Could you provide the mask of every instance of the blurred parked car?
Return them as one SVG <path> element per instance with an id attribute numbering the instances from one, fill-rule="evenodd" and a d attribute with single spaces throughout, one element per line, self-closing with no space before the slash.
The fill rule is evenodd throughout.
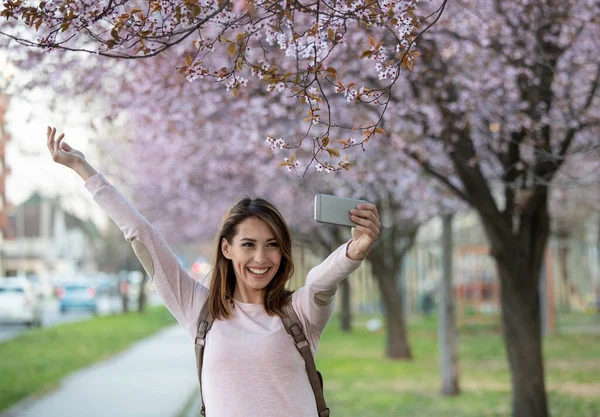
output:
<path id="1" fill-rule="evenodd" d="M 59 299 L 61 313 L 65 313 L 70 310 L 86 310 L 96 314 L 98 310 L 97 301 L 97 291 L 95 287 L 85 282 L 72 282 L 68 283 L 64 283 L 60 286 L 56 288 L 56 293 Z"/>
<path id="2" fill-rule="evenodd" d="M 33 292 L 32 286 L 25 278 L 0 278 L 0 322 L 9 322 L 24 323 L 30 326 L 41 326 L 41 320 L 42 314 L 40 301 Z"/>
<path id="3" fill-rule="evenodd" d="M 119 297 L 120 295 L 119 286 L 119 282 L 115 279 L 106 279 L 95 283 L 95 287 L 97 291 L 97 296 L 114 297 Z"/>

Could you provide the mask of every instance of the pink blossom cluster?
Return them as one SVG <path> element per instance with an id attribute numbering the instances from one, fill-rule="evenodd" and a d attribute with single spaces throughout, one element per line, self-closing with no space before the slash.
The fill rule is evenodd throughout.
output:
<path id="1" fill-rule="evenodd" d="M 153 0 L 146 2 L 127 0 L 110 1 L 68 0 L 54 0 L 45 2 L 7 2 L 1 16 L 29 30 L 0 33 L 19 40 L 25 45 L 42 47 L 47 51 L 62 49 L 118 58 L 151 58 L 170 51 L 174 69 L 190 81 L 219 81 L 226 91 L 238 96 L 242 87 L 262 88 L 268 92 L 297 97 L 313 112 L 309 122 L 313 125 L 343 126 L 342 121 L 333 116 L 329 106 L 319 107 L 337 93 L 342 93 L 349 102 L 377 102 L 378 95 L 374 91 L 381 88 L 389 88 L 396 82 L 403 57 L 410 48 L 421 24 L 417 0 L 388 0 L 379 3 L 362 0 L 321 0 L 308 5 L 292 2 L 279 2 L 270 0 L 228 1 L 204 0 Z M 375 62 L 370 69 L 356 73 L 336 63 L 345 61 L 358 62 L 366 51 L 371 53 L 368 62 Z M 390 26 L 394 29 L 395 36 L 388 37 Z M 380 86 L 376 79 L 385 81 L 388 85 Z M 436 0 L 442 5 L 447 0 Z"/>
<path id="2" fill-rule="evenodd" d="M 281 138 L 276 139 L 269 136 L 267 136 L 266 142 L 269 146 L 272 151 L 283 149 L 285 148 L 285 141 Z"/>

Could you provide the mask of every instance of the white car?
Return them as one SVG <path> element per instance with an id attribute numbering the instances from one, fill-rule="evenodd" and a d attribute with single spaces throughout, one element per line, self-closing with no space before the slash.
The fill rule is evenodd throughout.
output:
<path id="1" fill-rule="evenodd" d="M 0 278 L 0 322 L 24 323 L 30 326 L 41 326 L 41 305 L 38 298 L 34 293 L 31 285 L 27 280 L 20 278 Z"/>

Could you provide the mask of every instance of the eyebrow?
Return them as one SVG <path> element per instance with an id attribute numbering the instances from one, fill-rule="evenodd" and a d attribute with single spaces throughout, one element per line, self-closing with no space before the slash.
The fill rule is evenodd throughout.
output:
<path id="1" fill-rule="evenodd" d="M 239 240 L 242 241 L 247 241 L 255 243 L 257 242 L 257 240 L 249 238 L 243 238 Z M 274 238 L 271 238 L 266 241 L 268 242 L 275 241 L 278 239 Z"/>

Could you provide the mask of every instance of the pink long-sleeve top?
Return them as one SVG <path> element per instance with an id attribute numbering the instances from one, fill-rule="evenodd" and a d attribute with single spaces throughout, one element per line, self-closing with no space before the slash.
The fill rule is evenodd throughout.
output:
<path id="1" fill-rule="evenodd" d="M 202 376 L 203 394 L 207 417 L 314 417 L 318 416 L 314 396 L 307 374 L 304 361 L 279 317 L 272 317 L 266 313 L 262 304 L 249 304 L 234 300 L 232 316 L 225 320 L 216 320 L 207 335 Z M 208 296 L 208 289 L 192 278 L 180 265 L 175 255 L 156 230 L 102 174 L 98 173 L 87 180 L 85 187 L 104 211 L 118 226 L 132 245 L 136 254 L 151 278 L 155 289 L 169 310 L 193 339 L 195 338 L 199 313 Z M 346 244 L 336 250 L 323 262 L 309 272 L 304 285 L 292 294 L 292 305 L 300 319 L 315 357 L 321 335 L 334 311 L 334 297 L 339 283 L 358 267 L 361 263 L 346 257 Z"/>

